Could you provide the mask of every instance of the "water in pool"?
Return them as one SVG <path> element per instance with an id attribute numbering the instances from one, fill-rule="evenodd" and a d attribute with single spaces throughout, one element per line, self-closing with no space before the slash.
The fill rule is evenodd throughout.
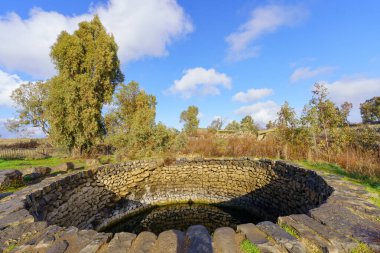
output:
<path id="1" fill-rule="evenodd" d="M 218 207 L 213 205 L 201 204 L 175 204 L 160 207 L 156 207 L 127 218 L 112 226 L 107 228 L 104 232 L 110 232 L 114 233 L 121 232 L 129 232 L 138 234 L 143 231 L 150 231 L 156 234 L 166 230 L 173 229 L 184 231 L 191 225 L 204 225 L 211 234 L 217 227 L 229 227 L 236 228 L 236 225 L 246 223 L 257 223 L 262 221 L 249 212 L 240 209 L 223 207 Z"/>

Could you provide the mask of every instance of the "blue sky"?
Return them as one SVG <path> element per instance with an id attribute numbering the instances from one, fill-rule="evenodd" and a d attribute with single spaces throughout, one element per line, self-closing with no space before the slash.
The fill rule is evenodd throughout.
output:
<path id="1" fill-rule="evenodd" d="M 349 119 L 353 122 L 360 122 L 359 104 L 367 99 L 380 94 L 380 2 L 376 0 L 359 1 L 320 1 L 316 0 L 302 1 L 252 1 L 238 0 L 234 1 L 166 0 L 125 0 L 95 1 L 1 0 L 0 5 L 0 132 L 3 138 L 15 136 L 6 131 L 2 122 L 15 116 L 15 109 L 8 97 L 11 91 L 23 82 L 48 79 L 56 73 L 49 59 L 49 48 L 61 30 L 75 31 L 78 22 L 91 19 L 93 13 L 99 15 L 108 32 L 113 33 L 119 46 L 119 56 L 127 82 L 134 79 L 148 92 L 157 96 L 157 121 L 161 121 L 170 126 L 180 129 L 179 114 L 191 104 L 200 107 L 201 126 L 205 127 L 216 117 L 222 117 L 225 121 L 238 120 L 250 113 L 255 121 L 264 126 L 267 121 L 274 118 L 280 106 L 287 100 L 299 114 L 310 98 L 313 84 L 318 81 L 324 81 L 329 90 L 331 99 L 339 105 L 348 100 L 355 105 Z"/>

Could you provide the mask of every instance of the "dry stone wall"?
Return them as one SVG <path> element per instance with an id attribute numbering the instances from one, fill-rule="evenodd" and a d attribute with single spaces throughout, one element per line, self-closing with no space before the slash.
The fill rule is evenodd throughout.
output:
<path id="1" fill-rule="evenodd" d="M 115 222 L 137 209 L 159 204 L 187 202 L 212 203 L 243 208 L 266 219 L 275 220 L 278 216 L 296 213 L 303 213 L 319 205 L 331 194 L 332 190 L 321 177 L 312 171 L 302 169 L 280 161 L 243 159 L 201 159 L 199 160 L 179 160 L 170 165 L 165 165 L 157 161 L 135 161 L 111 165 L 102 166 L 91 171 L 81 172 L 62 179 L 28 196 L 27 201 L 31 213 L 39 220 L 45 220 L 50 224 L 56 224 L 62 226 L 75 226 L 81 228 L 91 228 L 90 224 L 95 220 L 102 220 L 98 228 L 106 226 L 109 222 Z M 117 212 L 110 212 L 102 216 L 104 209 L 111 210 L 121 199 L 131 204 Z"/>
<path id="2" fill-rule="evenodd" d="M 96 253 L 135 252 L 205 252 L 240 252 L 242 241 L 247 240 L 256 245 L 263 252 L 365 252 L 380 252 L 380 209 L 369 201 L 374 195 L 366 191 L 365 187 L 345 181 L 339 176 L 322 172 L 316 174 L 283 162 L 273 162 L 265 160 L 235 159 L 223 160 L 182 160 L 170 165 L 163 165 L 158 162 L 133 162 L 105 166 L 89 171 L 46 178 L 39 183 L 22 189 L 0 200 L 0 252 L 34 253 L 41 252 L 92 252 Z M 71 226 L 86 227 L 107 210 L 111 210 L 116 219 L 128 213 L 164 200 L 164 196 L 173 199 L 211 200 L 226 204 L 237 203 L 250 203 L 245 207 L 258 208 L 271 214 L 305 210 L 309 207 L 314 207 L 303 214 L 294 214 L 278 217 L 278 225 L 269 221 L 217 228 L 211 236 L 204 226 L 194 225 L 182 231 L 168 230 L 158 234 L 146 231 L 136 234 L 122 232 L 113 234 L 81 229 Z M 291 228 L 297 236 L 295 237 L 285 232 L 281 226 Z M 118 209 L 120 202 L 130 203 L 129 209 Z M 168 188 L 172 192 L 168 195 L 163 195 Z M 214 177 L 212 171 L 220 175 Z M 218 189 L 213 191 L 212 184 Z M 237 173 L 230 174 L 230 169 Z M 195 171 L 202 170 L 199 175 Z M 257 206 L 250 206 L 254 202 Z"/>

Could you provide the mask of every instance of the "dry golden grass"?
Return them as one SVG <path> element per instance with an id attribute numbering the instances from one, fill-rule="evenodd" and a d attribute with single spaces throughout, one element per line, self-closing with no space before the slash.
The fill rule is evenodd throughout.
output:
<path id="1" fill-rule="evenodd" d="M 347 147 L 344 151 L 331 154 L 327 157 L 326 154 L 320 153 L 317 155 L 312 153 L 309 147 L 301 145 L 281 145 L 273 138 L 267 138 L 263 140 L 258 140 L 253 136 L 233 136 L 226 138 L 221 138 L 214 134 L 208 133 L 193 138 L 189 138 L 182 152 L 185 155 L 209 157 L 240 157 L 244 156 L 253 157 L 259 157 L 278 158 L 290 160 L 299 160 L 322 161 L 338 164 L 348 172 L 371 177 L 380 177 L 380 155 L 379 151 L 369 150 L 364 150 L 352 147 Z"/>

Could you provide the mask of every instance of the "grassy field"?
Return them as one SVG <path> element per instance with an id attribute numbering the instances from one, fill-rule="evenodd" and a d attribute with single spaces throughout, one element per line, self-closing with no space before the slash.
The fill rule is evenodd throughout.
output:
<path id="1" fill-rule="evenodd" d="M 37 159 L 29 160 L 25 159 L 9 160 L 0 159 L 0 170 L 9 169 L 23 169 L 32 167 L 43 166 L 50 167 L 54 167 L 66 162 L 73 162 L 77 168 L 78 167 L 84 166 L 85 161 L 82 159 L 62 158 L 54 157 L 50 157 L 52 158 Z"/>

